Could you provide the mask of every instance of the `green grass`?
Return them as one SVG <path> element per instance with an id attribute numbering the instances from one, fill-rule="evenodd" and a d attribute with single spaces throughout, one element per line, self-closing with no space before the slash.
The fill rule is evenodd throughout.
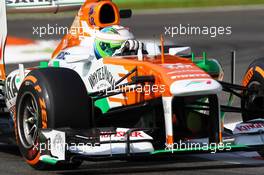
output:
<path id="1" fill-rule="evenodd" d="M 249 5 L 264 4 L 264 0 L 112 0 L 121 8 L 143 9 L 162 8 L 177 8 L 196 7 L 207 7 L 235 5 Z"/>

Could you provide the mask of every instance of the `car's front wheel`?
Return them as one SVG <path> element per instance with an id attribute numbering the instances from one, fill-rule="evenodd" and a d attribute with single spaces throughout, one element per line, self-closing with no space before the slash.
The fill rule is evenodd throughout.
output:
<path id="1" fill-rule="evenodd" d="M 54 168 L 54 166 L 48 165 L 40 161 L 39 138 L 39 130 L 43 128 L 49 128 L 54 129 L 64 127 L 83 129 L 86 129 L 90 127 L 90 113 L 91 101 L 89 100 L 85 86 L 78 74 L 72 70 L 61 68 L 47 68 L 45 69 L 41 69 L 35 70 L 29 73 L 22 84 L 19 91 L 16 104 L 15 127 L 17 142 L 22 155 L 28 164 L 37 169 L 45 169 Z M 80 161 L 76 162 L 72 162 L 61 162 L 56 166 L 68 165 L 65 167 L 70 167 L 77 168 L 81 163 Z"/>
<path id="2" fill-rule="evenodd" d="M 244 92 L 242 100 L 241 99 L 242 115 L 243 121 L 246 121 L 255 119 L 260 118 L 264 118 L 264 58 L 259 58 L 261 59 L 257 59 L 251 63 L 244 77 L 243 82 L 243 86 L 247 88 Z"/>

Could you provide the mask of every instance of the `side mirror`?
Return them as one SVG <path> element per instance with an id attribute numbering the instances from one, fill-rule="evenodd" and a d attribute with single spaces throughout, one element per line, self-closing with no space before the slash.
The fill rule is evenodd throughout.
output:
<path id="1" fill-rule="evenodd" d="M 131 18 L 132 16 L 132 10 L 130 9 L 124 9 L 119 11 L 120 15 L 120 18 Z"/>

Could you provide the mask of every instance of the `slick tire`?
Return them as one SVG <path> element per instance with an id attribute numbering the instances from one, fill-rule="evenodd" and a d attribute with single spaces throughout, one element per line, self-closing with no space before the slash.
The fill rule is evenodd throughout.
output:
<path id="1" fill-rule="evenodd" d="M 57 168 L 58 166 L 67 165 L 67 167 L 77 168 L 82 162 L 64 162 L 52 166 L 44 163 L 39 160 L 40 156 L 40 150 L 35 146 L 39 144 L 38 131 L 42 128 L 51 128 L 51 129 L 67 127 L 68 128 L 85 129 L 90 128 L 91 120 L 90 113 L 91 101 L 88 97 L 84 83 L 78 74 L 72 70 L 64 68 L 47 68 L 43 69 L 37 69 L 30 72 L 25 78 L 19 90 L 16 103 L 15 130 L 17 143 L 21 153 L 27 163 L 36 169 L 43 170 Z"/>
<path id="2" fill-rule="evenodd" d="M 246 73 L 243 79 L 243 86 L 247 88 L 249 90 L 244 91 L 243 96 L 241 100 L 242 116 L 244 122 L 246 121 L 255 119 L 260 118 L 264 118 L 264 58 L 259 58 L 254 61 L 250 64 Z"/>

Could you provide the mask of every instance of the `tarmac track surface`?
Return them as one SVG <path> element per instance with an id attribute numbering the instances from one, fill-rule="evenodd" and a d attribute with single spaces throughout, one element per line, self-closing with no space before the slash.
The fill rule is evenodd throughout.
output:
<path id="1" fill-rule="evenodd" d="M 176 36 L 173 38 L 166 36 L 167 43 L 171 43 L 179 45 L 186 45 L 191 46 L 193 50 L 197 55 L 201 55 L 202 51 L 206 51 L 210 57 L 218 58 L 225 69 L 226 81 L 230 81 L 230 50 L 237 50 L 237 70 L 236 75 L 237 83 L 240 83 L 243 76 L 248 65 L 252 60 L 263 56 L 264 50 L 264 15 L 263 10 L 249 10 L 247 11 L 213 12 L 181 13 L 149 14 L 134 15 L 132 19 L 126 19 L 122 21 L 122 25 L 129 26 L 137 38 L 151 40 L 157 40 L 159 34 L 165 32 L 164 26 L 169 27 L 178 26 L 179 24 L 197 26 L 232 26 L 232 35 L 224 36 L 213 38 L 201 35 L 192 36 L 188 35 L 184 36 Z M 179 155 L 172 158 L 159 158 L 150 160 L 146 159 L 129 162 L 117 161 L 95 162 L 85 162 L 79 170 L 71 171 L 57 170 L 46 172 L 37 172 L 28 167 L 19 154 L 17 147 L 5 145 L 0 145 L 0 169 L 2 174 L 162 174 L 177 174 L 181 175 L 194 174 L 233 174 L 263 174 L 264 170 L 264 161 L 259 158 L 257 154 L 253 152 L 248 154 L 243 152 L 235 153 L 229 153 L 197 155 Z M 69 26 L 72 22 L 73 18 L 58 19 L 54 18 L 41 20 L 37 19 L 23 21 L 19 20 L 13 20 L 9 22 L 9 34 L 13 36 L 24 37 L 36 39 L 40 39 L 36 36 L 32 36 L 32 24 L 36 26 L 55 25 Z M 239 120 L 239 116 L 232 115 L 226 122 L 232 122 Z M 41 39 L 59 39 L 60 36 L 55 35 L 42 38 Z M 18 66 L 11 65 L 7 67 L 9 71 Z M 35 65 L 34 63 L 26 65 L 29 66 Z"/>

